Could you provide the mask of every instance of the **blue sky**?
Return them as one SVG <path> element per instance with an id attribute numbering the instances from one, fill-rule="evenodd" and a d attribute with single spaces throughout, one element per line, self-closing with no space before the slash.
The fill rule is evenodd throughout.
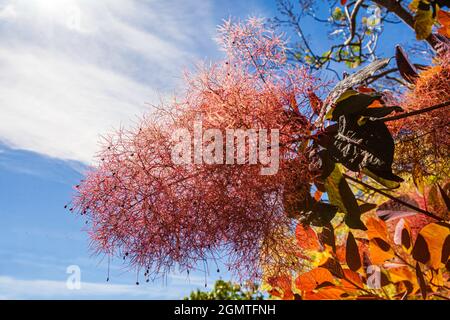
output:
<path id="1" fill-rule="evenodd" d="M 88 248 L 88 239 L 83 231 L 84 221 L 67 213 L 62 207 L 72 196 L 72 187 L 80 180 L 87 165 L 92 164 L 99 136 L 120 125 L 128 125 L 149 109 L 149 105 L 168 98 L 182 88 L 181 75 L 183 70 L 202 60 L 213 60 L 221 56 L 213 40 L 216 26 L 227 17 L 245 18 L 250 15 L 270 17 L 276 14 L 274 1 L 240 1 L 174 0 L 165 1 L 105 0 L 101 1 L 81 0 L 0 0 L 0 120 L 0 299 L 30 299 L 125 298 L 148 299 L 182 298 L 193 289 L 205 287 L 205 274 L 198 272 L 190 276 L 175 274 L 154 283 L 135 285 L 137 272 L 129 272 L 119 259 L 111 264 L 111 281 L 106 283 L 107 263 L 100 257 L 92 255 Z M 81 270 L 81 290 L 68 290 L 66 286 L 66 267 L 77 264 Z M 412 34 L 400 28 L 396 34 L 386 35 L 389 42 L 409 38 Z M 228 274 L 218 274 L 214 271 L 206 277 L 209 285 L 220 276 L 228 278 Z M 326 42 L 320 41 L 316 45 L 325 47 Z M 306 27 L 313 34 L 318 30 Z"/>

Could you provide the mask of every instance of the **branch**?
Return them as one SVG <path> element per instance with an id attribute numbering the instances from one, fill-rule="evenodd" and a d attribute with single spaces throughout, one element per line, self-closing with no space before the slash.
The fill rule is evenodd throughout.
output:
<path id="1" fill-rule="evenodd" d="M 446 107 L 450 105 L 450 100 L 439 104 L 418 110 L 413 111 L 393 116 L 380 119 L 384 122 L 393 121 L 424 113 L 432 111 L 438 109 Z"/>
<path id="2" fill-rule="evenodd" d="M 402 20 L 411 28 L 414 30 L 414 19 L 412 15 L 401 5 L 399 1 L 395 0 L 371 0 L 376 4 L 385 8 L 389 11 L 394 13 L 396 15 Z M 435 37 L 431 33 L 430 35 L 426 40 L 434 50 L 436 43 Z"/>
<path id="3" fill-rule="evenodd" d="M 356 19 L 359 9 L 363 3 L 364 0 L 357 0 L 357 2 L 355 4 L 351 14 L 349 18 L 350 28 L 350 35 L 347 40 L 343 43 L 346 45 L 350 44 L 350 43 L 353 39 L 355 35 L 356 29 Z"/>
<path id="4" fill-rule="evenodd" d="M 447 224 L 444 219 L 430 212 L 417 207 L 413 205 L 387 193 L 362 181 L 352 177 L 344 173 L 343 176 L 348 179 L 365 187 L 380 194 L 413 210 L 423 214 L 429 217 L 444 223 Z"/>

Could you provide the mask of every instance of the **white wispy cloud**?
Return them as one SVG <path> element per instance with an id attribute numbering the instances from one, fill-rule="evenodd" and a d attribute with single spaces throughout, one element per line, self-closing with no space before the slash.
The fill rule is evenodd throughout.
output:
<path id="1" fill-rule="evenodd" d="M 150 108 L 145 103 L 158 103 L 160 98 L 171 94 L 180 84 L 181 70 L 206 54 L 215 45 L 211 39 L 215 28 L 211 15 L 210 1 L 178 0 L 158 1 L 111 0 L 105 1 L 75 0 L 0 0 L 0 67 L 0 140 L 12 147 L 21 148 L 60 158 L 91 162 L 100 136 L 121 125 L 128 125 Z"/>
<path id="2" fill-rule="evenodd" d="M 169 289 L 160 287 L 149 290 L 148 286 L 142 286 L 119 284 L 100 283 L 90 282 L 81 282 L 81 289 L 69 289 L 65 281 L 43 280 L 39 279 L 35 280 L 24 280 L 6 276 L 0 276 L 0 299 L 76 299 L 89 297 L 91 299 L 100 298 L 98 299 L 113 298 L 144 299 L 179 299 L 180 295 L 179 291 L 173 288 Z"/>

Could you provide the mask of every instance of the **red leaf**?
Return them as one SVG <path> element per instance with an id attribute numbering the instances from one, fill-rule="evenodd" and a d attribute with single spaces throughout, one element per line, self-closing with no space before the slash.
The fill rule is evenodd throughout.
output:
<path id="1" fill-rule="evenodd" d="M 299 223 L 296 228 L 296 238 L 298 242 L 299 247 L 305 250 L 312 250 L 317 251 L 321 250 L 321 246 L 319 240 L 315 231 L 309 226 L 305 226 L 300 223 Z"/>

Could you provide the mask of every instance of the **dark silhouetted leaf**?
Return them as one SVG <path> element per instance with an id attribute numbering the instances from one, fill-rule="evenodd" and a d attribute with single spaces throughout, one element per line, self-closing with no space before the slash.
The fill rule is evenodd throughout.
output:
<path id="1" fill-rule="evenodd" d="M 333 252 L 337 251 L 336 250 L 335 237 L 334 233 L 334 229 L 330 222 L 328 224 L 323 227 L 322 232 L 318 234 L 319 240 L 322 244 L 323 245 L 327 245 L 332 248 Z"/>
<path id="2" fill-rule="evenodd" d="M 383 287 L 390 284 L 391 282 L 390 283 L 389 279 L 385 273 L 386 272 L 380 272 L 380 285 Z"/>
<path id="3" fill-rule="evenodd" d="M 309 202 L 310 204 L 309 208 L 302 208 L 299 219 L 304 224 L 312 225 L 321 227 L 327 225 L 333 219 L 337 212 L 338 208 L 332 204 L 326 203 L 322 201 L 317 201 L 311 197 Z"/>
<path id="4" fill-rule="evenodd" d="M 420 267 L 419 263 L 417 261 L 416 266 L 416 274 L 417 278 L 420 288 L 423 299 L 425 300 L 427 296 L 427 288 L 425 279 L 421 270 Z"/>
<path id="5" fill-rule="evenodd" d="M 322 150 L 319 152 L 319 156 L 321 161 L 321 179 L 324 180 L 329 177 L 331 173 L 335 170 L 335 163 L 331 158 L 328 151 L 326 150 Z"/>
<path id="6" fill-rule="evenodd" d="M 394 239 L 394 243 L 398 245 L 401 245 L 404 250 L 408 253 L 410 253 L 410 250 L 412 246 L 412 242 L 410 229 L 408 223 L 402 218 L 397 224 L 395 228 Z"/>
<path id="7" fill-rule="evenodd" d="M 371 63 L 365 67 L 354 73 L 346 77 L 338 83 L 332 90 L 328 96 L 324 105 L 323 115 L 331 114 L 331 110 L 334 106 L 336 102 L 341 96 L 345 92 L 353 87 L 361 84 L 379 70 L 387 66 L 390 59 L 385 59 L 381 60 L 376 60 Z"/>
<path id="8" fill-rule="evenodd" d="M 347 115 L 339 117 L 339 128 L 337 134 L 335 134 L 333 144 L 328 148 L 331 158 L 336 162 L 342 163 L 345 167 L 352 171 L 358 172 L 365 167 L 378 177 L 385 179 L 399 182 L 404 180 L 392 173 L 392 166 L 394 154 L 394 142 L 390 133 L 385 124 L 381 121 L 377 121 L 367 120 L 364 125 L 359 125 L 357 120 L 359 116 L 353 115 Z"/>
<path id="9" fill-rule="evenodd" d="M 411 237 L 407 229 L 403 229 L 401 233 L 401 242 L 404 247 L 408 249 L 411 247 Z"/>
<path id="10" fill-rule="evenodd" d="M 369 94 L 359 93 L 353 90 L 348 90 L 338 99 L 335 106 L 332 110 L 331 115 L 331 120 L 336 121 L 343 115 L 356 114 L 361 115 L 363 111 L 367 110 L 367 107 L 371 105 L 375 100 L 381 99 L 381 95 L 375 94 Z"/>
<path id="11" fill-rule="evenodd" d="M 344 273 L 342 268 L 338 261 L 332 258 L 329 258 L 325 263 L 320 266 L 321 267 L 326 269 L 330 271 L 332 275 L 333 275 L 340 279 L 344 278 Z"/>
<path id="12" fill-rule="evenodd" d="M 444 201 L 446 205 L 448 211 L 450 211 L 450 199 L 446 192 L 444 191 L 440 185 L 438 185 L 439 190 Z"/>
<path id="13" fill-rule="evenodd" d="M 358 246 L 352 232 L 349 232 L 348 235 L 346 243 L 346 262 L 351 271 L 355 271 L 359 270 L 361 268 L 362 264 L 358 248 Z"/>
<path id="14" fill-rule="evenodd" d="M 359 206 L 359 211 L 360 209 L 361 214 L 364 213 L 368 212 L 378 207 L 377 206 L 376 204 L 369 203 L 365 203 Z"/>
<path id="15" fill-rule="evenodd" d="M 378 247 L 382 250 L 386 252 L 390 251 L 391 247 L 390 246 L 387 242 L 380 238 L 374 238 L 373 240 Z"/>
<path id="16" fill-rule="evenodd" d="M 419 77 L 418 72 L 416 68 L 409 60 L 407 55 L 402 48 L 398 45 L 396 47 L 395 57 L 397 65 L 399 72 L 403 78 L 407 81 L 412 84 L 414 84 L 416 79 Z"/>
<path id="17" fill-rule="evenodd" d="M 326 287 L 333 287 L 336 285 L 332 283 L 327 281 L 328 282 L 324 282 L 317 286 L 316 289 L 320 289 Z"/>
<path id="18" fill-rule="evenodd" d="M 444 243 L 443 248 L 442 246 L 441 261 L 442 263 L 446 264 L 449 258 L 450 252 L 450 235 L 448 235 L 445 240 Z"/>
<path id="19" fill-rule="evenodd" d="M 430 260 L 430 254 L 427 243 L 422 235 L 419 233 L 418 235 L 414 246 L 412 252 L 413 257 L 415 260 L 425 264 L 426 263 Z"/>

